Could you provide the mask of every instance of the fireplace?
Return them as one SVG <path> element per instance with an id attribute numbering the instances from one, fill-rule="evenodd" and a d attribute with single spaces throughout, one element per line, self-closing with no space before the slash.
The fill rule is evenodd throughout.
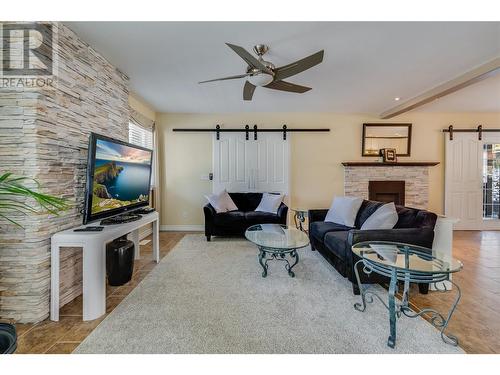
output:
<path id="1" fill-rule="evenodd" d="M 368 187 L 368 191 L 369 199 L 371 200 L 383 202 L 393 202 L 397 205 L 405 206 L 405 181 L 397 181 L 388 180 L 384 181 L 369 181 Z"/>
<path id="2" fill-rule="evenodd" d="M 344 170 L 344 192 L 345 196 L 361 197 L 364 199 L 370 199 L 369 186 L 370 182 L 395 182 L 393 181 L 405 182 L 404 187 L 400 191 L 397 198 L 400 202 L 404 202 L 404 206 L 415 208 L 424 209 L 428 209 L 429 173 L 429 169 L 434 166 L 440 163 L 436 162 L 408 162 L 388 163 L 361 161 L 355 162 L 343 162 Z M 388 195 L 377 194 L 379 200 L 389 200 Z M 384 193 L 391 192 L 392 189 L 387 189 Z M 391 200 L 394 200 L 394 190 Z"/>

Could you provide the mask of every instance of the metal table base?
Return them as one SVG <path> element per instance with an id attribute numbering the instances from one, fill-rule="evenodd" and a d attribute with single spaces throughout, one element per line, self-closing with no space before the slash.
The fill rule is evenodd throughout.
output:
<path id="1" fill-rule="evenodd" d="M 258 246 L 259 250 L 259 257 L 258 255 L 259 262 L 263 269 L 262 277 L 267 277 L 268 263 L 271 260 L 275 260 L 285 262 L 285 267 L 290 277 L 296 277 L 292 269 L 298 262 L 299 260 L 297 249 L 278 249 Z M 287 253 L 292 258 L 293 262 L 291 265 L 287 258 Z"/>
<path id="2" fill-rule="evenodd" d="M 387 344 L 389 347 L 394 348 L 396 343 L 396 319 L 404 315 L 408 317 L 413 318 L 426 314 L 431 314 L 430 323 L 439 330 L 442 340 L 446 343 L 454 346 L 458 346 L 458 340 L 455 336 L 445 333 L 445 331 L 461 297 L 461 292 L 459 286 L 451 280 L 448 273 L 428 273 L 413 271 L 405 271 L 392 267 L 385 267 L 379 264 L 371 262 L 365 259 L 361 259 L 354 266 L 355 274 L 360 292 L 361 299 L 361 303 L 355 303 L 354 308 L 359 311 L 364 312 L 368 303 L 372 303 L 375 297 L 389 310 L 390 332 Z M 410 309 L 409 304 L 409 287 L 410 283 L 418 283 L 433 284 L 438 292 L 448 292 L 445 283 L 441 288 L 438 284 L 447 281 L 456 287 L 457 293 L 453 304 L 446 317 L 434 309 L 429 308 L 423 309 L 417 313 Z M 360 281 L 358 266 L 363 264 L 363 271 L 367 274 L 374 272 L 385 276 L 390 277 L 390 281 L 387 304 L 373 289 L 373 286 L 363 287 Z M 404 288 L 401 302 L 397 302 L 395 295 L 398 291 L 398 281 L 404 282 Z"/>

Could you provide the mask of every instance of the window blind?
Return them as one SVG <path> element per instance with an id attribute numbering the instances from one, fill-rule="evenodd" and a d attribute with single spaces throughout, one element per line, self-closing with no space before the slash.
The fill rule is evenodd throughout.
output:
<path id="1" fill-rule="evenodd" d="M 153 149 L 153 132 L 138 125 L 132 122 L 129 122 L 129 142 L 136 145 L 144 147 L 149 149 Z"/>
<path id="2" fill-rule="evenodd" d="M 142 127 L 138 125 L 133 122 L 129 122 L 129 143 L 130 143 L 147 148 L 153 150 L 154 145 L 153 140 L 153 131 Z M 153 157 L 153 162 L 151 180 L 151 186 L 155 188 L 156 179 L 155 172 L 154 159 Z"/>

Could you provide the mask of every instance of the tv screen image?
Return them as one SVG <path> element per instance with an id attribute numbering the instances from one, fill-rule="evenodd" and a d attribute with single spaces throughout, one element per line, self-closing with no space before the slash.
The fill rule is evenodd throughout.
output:
<path id="1" fill-rule="evenodd" d="M 144 148 L 102 136 L 93 134 L 90 141 L 89 153 L 89 170 L 87 188 L 87 197 L 86 214 L 84 219 L 85 223 L 91 220 L 114 215 L 130 208 L 144 206 L 149 203 L 152 151 Z"/>

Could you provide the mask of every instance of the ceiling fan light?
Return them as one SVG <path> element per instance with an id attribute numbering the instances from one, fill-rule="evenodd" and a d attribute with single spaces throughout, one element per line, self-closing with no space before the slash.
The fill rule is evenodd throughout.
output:
<path id="1" fill-rule="evenodd" d="M 255 86 L 265 86 L 272 82 L 274 77 L 270 74 L 260 72 L 256 74 L 249 77 L 248 76 L 248 81 Z"/>

